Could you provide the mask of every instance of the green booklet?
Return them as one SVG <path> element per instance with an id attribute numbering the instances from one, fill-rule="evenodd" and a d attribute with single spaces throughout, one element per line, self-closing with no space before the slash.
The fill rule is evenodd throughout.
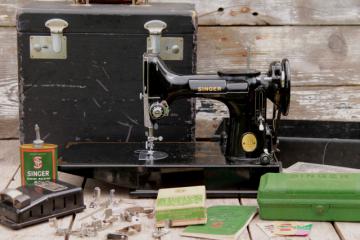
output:
<path id="1" fill-rule="evenodd" d="M 215 206 L 209 207 L 207 211 L 208 215 L 208 222 L 204 225 L 189 226 L 185 228 L 181 235 L 185 236 L 202 238 L 226 240 L 227 239 L 237 239 L 238 237 L 247 226 L 257 212 L 257 207 L 253 206 L 227 205 L 223 205 L 219 206 Z"/>

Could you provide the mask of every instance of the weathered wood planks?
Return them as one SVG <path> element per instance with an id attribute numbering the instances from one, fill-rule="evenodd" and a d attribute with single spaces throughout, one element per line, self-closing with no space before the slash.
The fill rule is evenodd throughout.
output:
<path id="1" fill-rule="evenodd" d="M 16 16 L 17 8 L 23 4 L 25 4 L 33 0 L 0 0 L 0 27 L 12 27 L 16 26 Z M 43 1 L 58 1 L 56 0 L 34 0 L 40 2 Z M 61 0 L 63 1 L 67 1 L 71 2 L 74 0 Z"/>
<path id="2" fill-rule="evenodd" d="M 204 25 L 298 25 L 359 25 L 360 21 L 359 12 L 360 2 L 356 0 L 345 0 L 341 1 L 333 0 L 329 0 L 325 2 L 321 0 L 311 0 L 307 1 L 297 0 L 271 1 L 257 0 L 253 1 L 245 0 L 225 0 L 221 1 L 215 0 L 180 0 L 183 2 L 194 3 L 199 17 L 199 24 Z M 16 7 L 20 4 L 28 2 L 30 0 L 0 0 L 0 26 L 15 26 Z M 150 2 L 179 2 L 179 0 L 150 0 Z M 48 2 L 53 0 L 44 0 Z"/>
<path id="3" fill-rule="evenodd" d="M 334 226 L 337 232 L 341 239 L 342 240 L 356 240 L 360 239 L 360 223 L 350 222 L 336 222 L 335 221 Z"/>
<path id="4" fill-rule="evenodd" d="M 257 0 L 224 0 L 220 1 L 216 0 L 180 0 L 184 2 L 194 3 L 199 17 L 199 24 L 204 25 L 292 25 L 359 25 L 360 21 L 359 13 L 360 2 L 355 0 L 345 0 L 341 1 L 333 0 L 329 0 L 325 2 L 321 0 L 310 0 L 306 1 L 298 0 L 271 1 Z M 150 2 L 178 2 L 178 0 L 150 0 Z"/>
<path id="5" fill-rule="evenodd" d="M 0 138 L 14 138 L 18 137 L 18 104 L 17 63 L 17 55 L 16 32 L 14 28 L 0 28 Z"/>
<path id="6" fill-rule="evenodd" d="M 0 191 L 6 187 L 8 183 L 11 182 L 9 186 L 12 187 L 16 187 L 20 185 L 21 183 L 20 173 L 18 170 L 18 172 L 14 177 L 13 181 L 10 181 L 20 163 L 20 159 L 19 146 L 20 145 L 19 140 L 0 140 L 0 177 L 1 175 L 0 184 Z"/>
<path id="7" fill-rule="evenodd" d="M 360 100 L 359 96 L 360 90 L 360 86 L 354 87 L 323 87 L 300 87 L 292 89 L 292 97 L 290 111 L 289 115 L 285 118 L 290 119 L 313 120 L 326 120 L 349 121 L 360 121 Z"/>
<path id="8" fill-rule="evenodd" d="M 358 70 L 360 59 L 360 47 L 357 40 L 360 39 L 360 27 L 348 26 L 337 27 L 331 26 L 326 27 L 294 26 L 289 27 L 203 27 L 199 28 L 198 37 L 198 51 L 197 68 L 198 72 L 215 72 L 220 68 L 229 68 L 233 69 L 242 68 L 246 68 L 248 59 L 250 59 L 250 67 L 263 71 L 267 71 L 270 63 L 273 61 L 277 61 L 287 57 L 290 61 L 293 84 L 293 86 L 324 86 L 332 85 L 336 86 L 353 85 L 360 86 L 360 74 Z"/>

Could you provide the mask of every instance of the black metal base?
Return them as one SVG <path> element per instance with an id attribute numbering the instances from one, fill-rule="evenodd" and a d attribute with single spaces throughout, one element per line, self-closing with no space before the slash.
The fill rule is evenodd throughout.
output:
<path id="1" fill-rule="evenodd" d="M 143 147 L 143 143 L 84 143 L 71 145 L 66 151 L 63 158 L 59 166 L 59 170 L 90 177 L 132 189 L 131 193 L 133 196 L 150 197 L 156 197 L 158 188 L 178 187 L 198 185 L 205 185 L 209 197 L 252 197 L 256 196 L 259 181 L 261 176 L 268 172 L 280 172 L 282 168 L 280 163 L 274 162 L 267 165 L 261 165 L 255 160 L 245 160 L 228 163 L 221 152 L 219 144 L 215 142 L 179 142 L 177 143 L 157 143 L 156 150 L 163 151 L 169 154 L 168 158 L 150 163 L 145 161 L 139 161 L 137 151 Z"/>
<path id="2" fill-rule="evenodd" d="M 30 186 L 21 186 L 16 189 L 27 196 L 31 199 L 30 204 L 18 209 L 10 203 L 5 201 L 0 201 L 0 224 L 13 229 L 18 229 L 47 221 L 51 218 L 57 218 L 62 217 L 83 211 L 85 208 L 82 189 L 67 183 L 59 181 L 55 182 L 65 188 L 64 190 L 54 191 L 34 185 Z"/>
<path id="3" fill-rule="evenodd" d="M 59 169 L 66 172 L 95 178 L 133 189 L 131 193 L 135 196 L 145 196 L 154 197 L 157 189 L 163 187 L 187 186 L 197 184 L 206 184 L 209 196 L 255 196 L 259 179 L 262 174 L 268 172 L 281 172 L 281 164 L 274 164 L 263 166 L 246 161 L 231 163 L 226 162 L 217 143 L 211 142 L 198 142 L 197 144 L 189 143 L 157 144 L 157 148 L 169 153 L 169 158 L 157 162 L 152 165 L 146 165 L 143 160 L 141 164 L 134 153 L 134 149 L 143 149 L 143 143 L 132 143 L 128 144 L 120 143 L 93 143 L 77 144 L 69 147 L 66 151 L 63 160 L 60 164 Z M 360 123 L 305 121 L 282 120 L 280 136 L 280 160 L 285 168 L 299 161 L 334 165 L 338 166 L 360 168 L 360 144 L 359 135 Z M 220 140 L 216 136 L 211 141 Z"/>

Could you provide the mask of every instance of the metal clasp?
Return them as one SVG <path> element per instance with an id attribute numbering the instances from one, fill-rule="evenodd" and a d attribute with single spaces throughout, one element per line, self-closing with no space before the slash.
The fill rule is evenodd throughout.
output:
<path id="1" fill-rule="evenodd" d="M 62 19 L 54 18 L 56 19 L 51 19 L 45 22 L 45 25 L 50 31 L 51 36 L 30 36 L 30 59 L 67 59 L 67 40 L 66 36 L 63 36 L 63 30 L 69 26 L 68 22 Z"/>
<path id="2" fill-rule="evenodd" d="M 166 29 L 167 25 L 165 22 L 158 20 L 152 20 L 145 23 L 144 28 L 149 31 L 149 36 L 147 39 L 147 53 L 157 54 L 160 55 L 161 59 L 166 60 L 183 60 L 183 51 L 184 41 L 182 37 L 162 37 L 161 35 L 163 30 Z"/>
<path id="3" fill-rule="evenodd" d="M 54 52 L 58 53 L 60 52 L 62 48 L 62 44 L 63 30 L 68 27 L 68 22 L 62 19 L 49 19 L 45 24 L 46 27 L 50 29 L 52 41 L 52 48 Z"/>

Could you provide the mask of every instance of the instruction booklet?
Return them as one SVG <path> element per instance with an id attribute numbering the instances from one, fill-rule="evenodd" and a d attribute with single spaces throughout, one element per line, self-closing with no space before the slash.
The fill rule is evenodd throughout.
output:
<path id="1" fill-rule="evenodd" d="M 220 206 L 212 206 L 207 209 L 208 216 L 208 220 L 205 225 L 189 226 L 185 228 L 181 235 L 185 236 L 203 238 L 224 240 L 231 239 L 237 239 L 238 237 L 251 221 L 257 211 L 257 207 L 253 206 L 227 205 Z"/>

